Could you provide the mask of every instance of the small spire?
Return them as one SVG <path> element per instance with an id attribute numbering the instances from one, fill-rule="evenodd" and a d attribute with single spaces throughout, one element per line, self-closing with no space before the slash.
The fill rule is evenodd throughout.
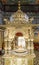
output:
<path id="1" fill-rule="evenodd" d="M 21 8 L 20 5 L 20 1 L 18 1 L 18 10 L 22 9 Z"/>

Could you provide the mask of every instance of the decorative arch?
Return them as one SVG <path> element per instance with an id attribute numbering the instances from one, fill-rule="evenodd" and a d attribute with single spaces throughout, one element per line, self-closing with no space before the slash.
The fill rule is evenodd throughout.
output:
<path id="1" fill-rule="evenodd" d="M 23 36 L 23 33 L 22 32 L 18 32 L 14 35 L 19 36 Z"/>

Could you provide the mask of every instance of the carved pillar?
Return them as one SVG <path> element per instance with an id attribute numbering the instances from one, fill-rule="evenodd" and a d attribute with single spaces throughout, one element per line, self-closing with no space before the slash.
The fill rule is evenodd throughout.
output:
<path id="1" fill-rule="evenodd" d="M 30 55 L 30 39 L 28 39 L 28 45 L 27 49 L 28 49 Z"/>
<path id="2" fill-rule="evenodd" d="M 33 39 L 31 39 L 31 54 L 35 53 L 34 52 L 34 48 Z"/>
<path id="3" fill-rule="evenodd" d="M 0 50 L 2 50 L 3 38 L 3 32 L 1 28 L 0 30 Z"/>

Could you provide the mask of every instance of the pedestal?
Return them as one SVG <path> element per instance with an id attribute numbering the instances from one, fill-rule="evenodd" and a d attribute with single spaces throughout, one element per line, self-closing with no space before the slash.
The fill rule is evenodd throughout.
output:
<path id="1" fill-rule="evenodd" d="M 4 59 L 4 65 L 34 65 L 34 61 L 35 55 L 27 55 L 23 57 L 18 56 L 14 55 L 12 55 L 3 57 Z"/>

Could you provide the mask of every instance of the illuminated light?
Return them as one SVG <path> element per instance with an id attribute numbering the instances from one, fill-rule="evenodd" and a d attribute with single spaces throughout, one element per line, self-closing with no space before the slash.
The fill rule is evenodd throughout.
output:
<path id="1" fill-rule="evenodd" d="M 25 41 L 24 37 L 18 37 L 18 46 L 20 47 L 21 45 L 22 48 L 25 47 Z"/>
<path id="2" fill-rule="evenodd" d="M 29 18 L 26 14 L 25 16 L 27 23 L 29 20 Z"/>

